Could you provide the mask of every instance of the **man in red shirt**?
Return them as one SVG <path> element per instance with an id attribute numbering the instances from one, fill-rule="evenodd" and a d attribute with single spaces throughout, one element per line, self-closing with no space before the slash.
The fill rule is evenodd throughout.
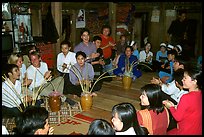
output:
<path id="1" fill-rule="evenodd" d="M 104 69 L 103 71 L 105 72 L 111 69 L 112 69 L 112 59 L 111 59 L 113 52 L 112 54 L 112 49 L 114 49 L 116 44 L 115 43 L 114 39 L 110 36 L 111 32 L 111 27 L 109 25 L 105 25 L 102 27 L 102 31 L 101 33 L 103 34 L 100 34 L 101 39 L 102 37 L 102 42 L 100 47 L 103 51 L 103 53 L 105 64 Z M 111 72 L 113 71 L 109 72 L 110 75 L 114 74 Z"/>

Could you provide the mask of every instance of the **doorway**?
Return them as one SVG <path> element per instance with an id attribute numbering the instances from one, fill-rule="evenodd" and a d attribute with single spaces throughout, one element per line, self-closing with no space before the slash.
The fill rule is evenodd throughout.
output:
<path id="1" fill-rule="evenodd" d="M 139 50 L 143 48 L 144 46 L 144 40 L 143 42 L 144 38 L 148 35 L 148 12 L 136 12 L 134 15 L 134 21 L 133 34 L 132 38 L 137 41 L 139 46 L 138 48 Z"/>

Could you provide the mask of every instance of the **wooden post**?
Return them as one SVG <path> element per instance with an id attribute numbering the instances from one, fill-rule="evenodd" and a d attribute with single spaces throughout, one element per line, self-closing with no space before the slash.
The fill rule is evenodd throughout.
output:
<path id="1" fill-rule="evenodd" d="M 71 21 L 70 25 L 71 23 L 71 28 L 70 41 L 71 41 L 73 45 L 73 49 L 76 44 L 76 19 L 77 13 L 76 12 L 78 11 L 74 10 L 71 10 Z"/>
<path id="2" fill-rule="evenodd" d="M 54 74 L 56 74 L 56 68 L 57 60 L 56 58 L 58 53 L 61 51 L 60 48 L 61 38 L 60 40 L 62 33 L 62 2 L 51 2 L 51 9 L 53 17 L 58 33 L 60 38 L 58 39 L 56 44 L 54 44 Z"/>
<path id="3" fill-rule="evenodd" d="M 115 41 L 116 39 L 116 4 L 112 2 L 109 2 L 109 23 L 111 27 L 112 30 L 111 31 L 112 33 L 111 35 Z"/>

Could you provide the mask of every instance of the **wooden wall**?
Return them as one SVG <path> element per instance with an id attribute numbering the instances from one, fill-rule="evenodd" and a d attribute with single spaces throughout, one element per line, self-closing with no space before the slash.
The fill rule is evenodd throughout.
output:
<path id="1" fill-rule="evenodd" d="M 118 38 L 116 30 L 116 26 L 118 22 L 117 19 L 124 19 L 117 16 L 127 16 L 127 11 L 125 11 L 123 15 L 114 13 L 112 12 L 117 12 L 127 8 L 127 5 L 133 4 L 135 7 L 135 13 L 144 13 L 148 14 L 146 22 L 147 23 L 146 27 L 149 39 L 153 46 L 152 51 L 156 52 L 159 48 L 160 43 L 166 41 L 167 35 L 167 30 L 172 20 L 176 19 L 176 16 L 166 16 L 166 10 L 181 9 L 188 9 L 188 18 L 196 19 L 198 24 L 197 25 L 196 42 L 195 55 L 202 55 L 202 20 L 202 4 L 198 2 L 137 2 L 131 3 L 119 2 L 115 3 L 109 2 L 104 3 L 106 4 L 101 4 L 101 8 L 99 3 L 94 5 L 93 10 L 98 10 L 96 9 L 104 10 L 104 15 L 107 10 L 111 10 L 112 14 L 108 13 L 108 17 L 112 24 L 115 32 L 111 35 L 118 41 Z M 91 26 L 90 28 L 94 28 L 93 33 L 97 32 L 101 26 L 101 22 L 96 23 L 97 19 L 94 20 L 89 11 L 91 11 L 91 3 L 86 2 L 80 6 L 76 6 L 72 3 L 70 7 L 66 2 L 66 6 L 62 2 L 62 10 L 67 10 L 71 18 L 71 26 L 70 39 L 73 44 L 73 46 L 77 44 L 81 41 L 80 36 L 80 29 L 75 29 L 75 23 L 76 17 L 78 13 L 78 10 L 82 8 L 86 10 L 87 14 L 86 18 L 88 22 L 87 23 L 88 26 Z M 145 35 L 140 32 L 145 28 L 140 28 L 137 26 L 140 22 L 139 26 L 142 27 L 142 18 L 135 18 L 136 24 L 133 23 L 133 25 L 128 27 L 133 27 L 132 31 L 133 30 L 138 32 L 131 33 L 132 37 L 129 37 L 133 39 L 135 34 L 141 40 L 141 35 Z M 40 24 L 39 20 L 36 19 L 36 17 L 33 17 L 33 25 L 34 35 L 40 35 L 41 27 L 38 27 L 38 24 Z M 159 18 L 159 22 L 152 22 L 151 19 L 152 13 L 154 9 L 160 10 Z M 56 22 L 59 27 L 57 28 L 61 36 L 61 28 L 60 22 L 55 19 Z M 40 11 L 34 12 L 33 16 L 39 16 Z M 46 9 L 45 10 L 46 6 L 44 6 L 42 13 L 45 13 Z M 58 12 L 54 18 L 59 14 L 63 12 Z M 97 26 L 90 25 L 92 24 L 90 23 L 97 24 Z M 140 40 L 139 42 L 141 43 L 144 41 Z M 47 5 L 47 3 L 43 5 Z M 85 8 L 88 7 L 88 9 Z M 57 13 L 56 9 L 55 10 Z"/>

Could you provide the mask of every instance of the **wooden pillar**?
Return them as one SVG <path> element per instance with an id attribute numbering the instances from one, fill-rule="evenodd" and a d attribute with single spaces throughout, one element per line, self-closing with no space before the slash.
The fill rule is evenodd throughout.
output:
<path id="1" fill-rule="evenodd" d="M 60 51 L 60 46 L 62 35 L 62 2 L 51 2 L 51 8 L 52 14 L 55 24 L 56 27 L 60 38 L 56 41 L 58 42 L 53 45 L 54 47 L 54 63 L 55 61 L 54 68 L 55 68 L 54 71 L 55 71 L 54 74 L 57 74 L 55 73 L 56 71 L 56 66 L 57 62 L 56 61 L 57 55 L 61 50 Z"/>
<path id="2" fill-rule="evenodd" d="M 73 47 L 73 49 L 76 44 L 77 44 L 76 41 L 76 21 L 77 11 L 75 10 L 71 10 L 71 21 L 70 19 L 71 23 L 70 21 L 71 27 L 70 41 L 72 42 Z"/>
<path id="3" fill-rule="evenodd" d="M 112 30 L 111 31 L 112 33 L 111 35 L 115 41 L 116 39 L 116 4 L 112 2 L 109 2 L 109 23 L 111 27 Z"/>

